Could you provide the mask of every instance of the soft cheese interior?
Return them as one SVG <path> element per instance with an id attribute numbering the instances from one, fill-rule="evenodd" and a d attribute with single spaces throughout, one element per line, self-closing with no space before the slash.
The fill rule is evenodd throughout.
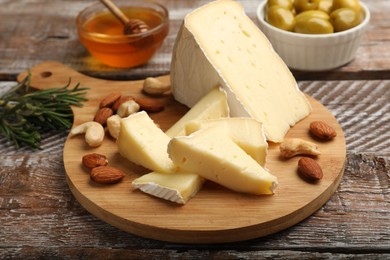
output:
<path id="1" fill-rule="evenodd" d="M 184 104 L 191 107 L 214 86 L 221 85 L 227 93 L 231 117 L 252 117 L 263 123 L 267 140 L 275 142 L 281 142 L 289 128 L 310 113 L 311 107 L 303 94 L 298 88 L 295 80 L 288 68 L 274 50 L 265 36 L 245 13 L 241 5 L 233 0 L 219 0 L 207 4 L 187 15 L 178 35 L 173 52 L 171 67 L 171 82 L 175 99 Z"/>
<path id="2" fill-rule="evenodd" d="M 228 130 L 229 136 L 238 146 L 254 159 L 259 164 L 264 167 L 267 153 L 268 145 L 263 134 L 262 124 L 256 120 L 251 118 L 226 118 L 212 119 L 200 121 L 193 121 L 188 123 L 185 127 L 187 136 L 195 132 L 209 127 L 218 126 Z"/>

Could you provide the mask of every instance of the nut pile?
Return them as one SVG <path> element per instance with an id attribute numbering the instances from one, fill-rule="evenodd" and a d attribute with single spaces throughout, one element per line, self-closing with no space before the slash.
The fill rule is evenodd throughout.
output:
<path id="1" fill-rule="evenodd" d="M 120 93 L 113 92 L 109 94 L 100 101 L 98 109 L 94 117 L 93 121 L 83 123 L 73 128 L 70 133 L 70 136 L 81 134 L 85 134 L 85 142 L 91 147 L 99 147 L 103 142 L 105 134 L 105 129 L 103 128 L 107 126 L 109 134 L 115 139 L 117 139 L 119 135 L 120 125 L 120 120 L 137 112 L 143 110 L 149 113 L 159 112 L 165 109 L 165 101 L 157 98 L 139 97 L 138 98 Z M 144 80 L 142 91 L 147 95 L 160 96 L 169 93 L 171 88 L 169 84 L 164 83 L 157 79 L 149 77 Z"/>
<path id="2" fill-rule="evenodd" d="M 297 155 L 304 155 L 317 156 L 321 154 L 316 144 L 302 139 L 296 138 L 286 138 L 279 146 L 280 151 L 280 155 L 284 158 L 289 158 L 293 157 Z M 323 178 L 323 174 L 322 169 L 318 163 L 314 159 L 307 157 L 302 157 L 298 162 L 298 172 L 300 176 L 306 180 L 311 181 L 317 181 Z M 332 127 L 325 123 L 321 121 L 312 121 L 309 126 L 309 131 L 312 136 L 319 139 L 324 141 L 328 141 L 336 137 L 337 133 Z"/>
<path id="3" fill-rule="evenodd" d="M 127 96 L 114 92 L 109 94 L 100 101 L 98 109 L 94 117 L 93 121 L 86 122 L 74 127 L 70 133 L 70 137 L 80 134 L 85 134 L 85 140 L 88 146 L 93 147 L 98 147 L 103 143 L 105 135 L 105 127 L 107 127 L 109 133 L 113 138 L 117 139 L 119 135 L 121 119 L 143 110 L 147 112 L 157 112 L 163 110 L 165 106 L 165 101 L 156 98 L 152 98 Z M 101 184 L 112 184 L 120 182 L 126 175 L 122 170 L 108 165 L 108 160 L 106 156 L 98 153 L 92 153 L 82 156 L 82 164 L 90 173 L 90 178 L 95 182 Z M 155 96 L 162 95 L 170 92 L 170 85 L 164 83 L 154 78 L 147 78 L 144 82 L 142 91 L 146 94 Z"/>
<path id="4" fill-rule="evenodd" d="M 106 156 L 101 154 L 95 153 L 90 153 L 92 154 L 87 154 L 83 156 L 82 160 L 82 164 L 90 171 L 90 178 L 95 182 L 101 184 L 114 184 L 119 182 L 125 177 L 125 173 L 119 169 L 114 167 L 108 166 L 108 161 Z"/>

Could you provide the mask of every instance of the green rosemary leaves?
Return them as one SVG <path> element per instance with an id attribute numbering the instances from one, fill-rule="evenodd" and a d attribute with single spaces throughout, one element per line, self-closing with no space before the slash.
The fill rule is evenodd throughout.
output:
<path id="1" fill-rule="evenodd" d="M 30 73 L 29 75 L 0 98 L 0 135 L 4 136 L 18 148 L 22 146 L 27 146 L 38 149 L 40 148 L 41 134 L 46 131 L 51 130 L 62 130 L 71 128 L 73 119 L 73 114 L 70 105 L 82 106 L 82 102 L 86 100 L 85 96 L 87 88 L 80 88 L 78 83 L 74 88 L 69 88 L 71 81 L 61 88 L 51 88 L 44 90 L 30 91 Z"/>

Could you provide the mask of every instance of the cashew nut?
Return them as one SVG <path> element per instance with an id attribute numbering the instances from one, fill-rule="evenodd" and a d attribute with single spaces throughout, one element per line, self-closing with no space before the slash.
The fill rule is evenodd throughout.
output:
<path id="1" fill-rule="evenodd" d="M 119 137 L 120 128 L 120 124 L 121 118 L 119 115 L 113 115 L 107 119 L 107 123 L 108 130 L 111 136 L 116 139 Z"/>
<path id="2" fill-rule="evenodd" d="M 293 157 L 293 156 L 301 154 L 308 155 L 319 155 L 320 153 L 317 146 L 314 143 L 297 138 L 288 138 L 290 139 L 285 139 L 280 145 L 279 147 L 280 151 L 282 157 L 287 158 Z"/>
<path id="3" fill-rule="evenodd" d="M 148 94 L 155 95 L 159 95 L 164 93 L 170 90 L 171 88 L 170 84 L 164 83 L 157 79 L 152 77 L 149 77 L 144 80 L 143 89 L 143 91 Z"/>
<path id="4" fill-rule="evenodd" d="M 120 105 L 117 111 L 117 115 L 118 115 L 123 118 L 135 113 L 139 111 L 140 107 L 138 103 L 133 100 L 128 100 Z"/>
<path id="5" fill-rule="evenodd" d="M 72 136 L 80 134 L 85 133 L 85 140 L 89 146 L 94 147 L 100 146 L 103 142 L 105 133 L 102 125 L 96 122 L 92 121 L 90 121 L 77 126 L 73 128 L 70 132 L 70 136 Z"/>

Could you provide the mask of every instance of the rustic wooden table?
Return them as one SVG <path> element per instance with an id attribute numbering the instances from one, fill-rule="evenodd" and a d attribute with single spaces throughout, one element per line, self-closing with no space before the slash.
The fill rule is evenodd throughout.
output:
<path id="1" fill-rule="evenodd" d="M 72 195 L 67 185 L 62 158 L 62 152 L 67 132 L 45 134 L 42 149 L 37 151 L 24 148 L 17 150 L 2 137 L 0 141 L 0 258 L 47 259 L 63 258 L 68 259 L 84 258 L 89 259 L 125 258 L 144 259 L 184 258 L 199 259 L 209 258 L 220 259 L 272 258 L 325 259 L 390 259 L 390 36 L 390 21 L 387 16 L 390 11 L 390 0 L 365 0 L 372 14 L 372 19 L 355 59 L 347 65 L 332 71 L 313 73 L 293 71 L 301 89 L 324 104 L 335 116 L 345 131 L 347 146 L 347 157 L 344 176 L 338 189 L 328 202 L 311 216 L 293 227 L 269 236 L 238 243 L 211 245 L 194 245 L 167 243 L 139 237 L 116 229 L 87 212 Z M 75 29 L 75 18 L 78 12 L 93 2 L 82 0 L 24 0 L 14 1 L 0 0 L 0 95 L 15 84 L 16 76 L 21 72 L 44 61 L 53 60 L 63 63 L 83 73 L 96 77 L 122 80 L 136 79 L 169 73 L 170 60 L 173 43 L 179 26 L 185 14 L 208 1 L 177 0 L 161 1 L 170 11 L 170 33 L 162 48 L 148 65 L 129 70 L 118 70 L 101 65 L 89 55 L 79 42 Z M 242 1 L 249 16 L 255 20 L 255 9 L 260 1 Z"/>

